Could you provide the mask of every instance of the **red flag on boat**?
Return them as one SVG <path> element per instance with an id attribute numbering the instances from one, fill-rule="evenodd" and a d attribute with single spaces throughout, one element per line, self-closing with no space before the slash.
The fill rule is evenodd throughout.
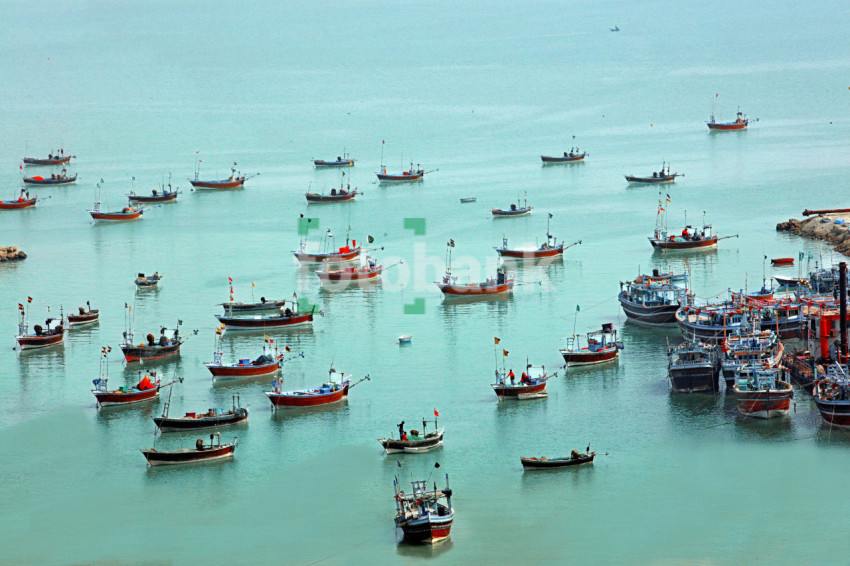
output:
<path id="1" fill-rule="evenodd" d="M 231 277 L 228 277 L 229 282 L 232 283 L 233 281 Z"/>
<path id="2" fill-rule="evenodd" d="M 498 345 L 500 343 L 500 339 L 498 337 L 494 337 L 495 344 Z"/>
<path id="3" fill-rule="evenodd" d="M 508 351 L 503 349 L 503 356 L 508 356 L 509 354 L 509 352 Z"/>
<path id="4" fill-rule="evenodd" d="M 32 298 L 30 297 L 28 297 L 27 300 L 28 303 L 31 303 L 32 302 Z"/>
<path id="5" fill-rule="evenodd" d="M 439 416 L 439 414 L 436 408 L 434 410 L 434 414 L 435 416 Z"/>

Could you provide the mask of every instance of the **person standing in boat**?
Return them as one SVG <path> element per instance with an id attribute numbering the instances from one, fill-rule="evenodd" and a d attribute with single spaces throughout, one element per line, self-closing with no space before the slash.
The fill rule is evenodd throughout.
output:
<path id="1" fill-rule="evenodd" d="M 512 369 L 510 369 L 508 375 L 509 378 L 512 385 L 516 384 L 515 383 L 515 375 Z"/>
<path id="2" fill-rule="evenodd" d="M 404 440 L 406 436 L 406 434 L 404 428 L 405 421 L 402 421 L 401 423 L 396 426 L 398 426 L 400 439 Z"/>

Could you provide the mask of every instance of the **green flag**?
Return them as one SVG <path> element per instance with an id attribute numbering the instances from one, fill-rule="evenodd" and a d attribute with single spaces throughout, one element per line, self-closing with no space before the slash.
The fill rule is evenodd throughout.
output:
<path id="1" fill-rule="evenodd" d="M 576 307 L 576 312 L 579 312 L 580 311 L 580 307 L 578 304 Z"/>

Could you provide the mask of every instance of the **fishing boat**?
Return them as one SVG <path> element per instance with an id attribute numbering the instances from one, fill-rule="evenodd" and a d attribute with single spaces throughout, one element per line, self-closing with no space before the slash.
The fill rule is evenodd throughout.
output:
<path id="1" fill-rule="evenodd" d="M 69 328 L 72 327 L 96 323 L 99 319 L 99 309 L 92 309 L 89 301 L 86 301 L 86 307 L 78 307 L 78 314 L 71 314 L 67 315 L 67 320 Z"/>
<path id="2" fill-rule="evenodd" d="M 544 164 L 555 163 L 574 163 L 583 161 L 588 154 L 587 152 L 582 152 L 577 148 L 571 148 L 570 152 L 564 152 L 562 156 L 551 156 L 541 155 L 541 159 Z"/>
<path id="3" fill-rule="evenodd" d="M 398 337 L 398 344 L 400 345 L 411 344 L 412 342 L 412 336 L 410 335 L 403 335 Z"/>
<path id="4" fill-rule="evenodd" d="M 309 192 L 305 193 L 305 197 L 308 203 L 327 203 L 353 200 L 358 193 L 357 188 L 351 190 L 350 183 L 347 189 L 339 188 L 341 189 L 332 188 L 330 194 L 313 193 Z"/>
<path id="5" fill-rule="evenodd" d="M 212 375 L 214 380 L 252 377 L 273 374 L 279 371 L 284 362 L 284 355 L 274 344 L 274 340 L 266 335 L 261 353 L 255 360 L 241 359 L 234 363 L 224 364 L 221 344 L 222 328 L 217 328 L 216 337 L 213 361 L 204 364 Z"/>
<path id="6" fill-rule="evenodd" d="M 345 373 L 340 373 L 338 381 L 334 379 L 336 371 L 332 366 L 329 371 L 329 376 L 327 381 L 317 388 L 300 390 L 283 391 L 283 378 L 281 377 L 272 382 L 273 390 L 265 392 L 272 404 L 274 409 L 281 408 L 291 408 L 310 407 L 337 403 L 346 399 L 351 388 L 365 380 L 371 380 L 368 374 L 353 383 L 350 378 L 345 378 Z"/>
<path id="7" fill-rule="evenodd" d="M 579 466 L 587 464 L 592 464 L 595 456 L 595 452 L 591 452 L 589 445 L 585 453 L 581 453 L 576 450 L 572 450 L 570 456 L 550 458 L 544 457 L 521 457 L 520 459 L 524 469 L 548 469 L 568 467 Z"/>
<path id="8" fill-rule="evenodd" d="M 179 327 L 183 324 L 179 319 L 173 332 L 171 337 L 166 336 L 166 327 L 161 327 L 158 341 L 152 333 L 147 334 L 145 343 L 134 344 L 134 321 L 135 313 L 132 307 L 125 304 L 125 329 L 123 333 L 123 341 L 120 347 L 127 363 L 157 360 L 179 355 L 181 346 L 184 341 L 180 335 Z"/>
<path id="9" fill-rule="evenodd" d="M 185 464 L 212 461 L 233 457 L 237 444 L 237 437 L 230 444 L 221 444 L 220 433 L 210 434 L 210 443 L 205 445 L 202 439 L 198 439 L 194 448 L 183 448 L 172 451 L 163 451 L 155 449 L 141 450 L 147 461 L 148 466 L 155 466 Z"/>
<path id="10" fill-rule="evenodd" d="M 770 367 L 776 367 L 780 365 L 784 354 L 785 347 L 772 330 L 751 331 L 745 332 L 737 332 L 726 336 L 722 343 L 723 354 L 721 363 L 722 373 L 729 390 L 733 386 L 738 370 L 748 364 L 760 364 Z"/>
<path id="11" fill-rule="evenodd" d="M 648 239 L 655 250 L 674 251 L 700 249 L 707 249 L 716 247 L 719 240 L 736 237 L 737 235 L 721 237 L 712 233 L 712 226 L 705 223 L 705 212 L 703 212 L 703 227 L 695 228 L 687 224 L 680 234 L 669 232 L 667 225 L 667 214 L 665 204 L 669 206 L 670 198 L 667 194 L 666 203 L 662 203 L 660 192 L 656 224 L 654 235 Z"/>
<path id="12" fill-rule="evenodd" d="M 673 391 L 690 393 L 697 392 L 715 393 L 719 391 L 720 360 L 717 346 L 704 343 L 698 340 L 687 340 L 674 348 L 668 344 L 668 377 Z"/>
<path id="13" fill-rule="evenodd" d="M 552 217 L 551 212 L 547 219 L 547 225 L 546 242 L 535 248 L 509 248 L 507 238 L 503 237 L 502 247 L 493 247 L 501 257 L 513 260 L 531 260 L 547 258 L 555 258 L 562 257 L 565 250 L 582 243 L 582 240 L 566 245 L 563 241 L 558 243 L 556 238 L 550 234 L 549 223 Z"/>
<path id="14" fill-rule="evenodd" d="M 518 203 L 510 205 L 509 209 L 492 209 L 491 213 L 494 218 L 499 218 L 516 217 L 530 215 L 532 211 L 532 207 L 527 204 L 527 199 L 523 199 L 523 203 L 521 207 L 519 204 L 519 198 Z"/>
<path id="15" fill-rule="evenodd" d="M 450 240 L 447 245 L 447 268 L 442 280 L 435 283 L 444 295 L 455 296 L 471 296 L 494 295 L 508 293 L 512 292 L 514 285 L 514 279 L 509 278 L 505 267 L 497 267 L 496 278 L 489 278 L 485 281 L 480 283 L 475 283 L 457 284 L 457 276 L 453 275 L 451 269 L 451 251 L 455 245 L 453 240 Z"/>
<path id="16" fill-rule="evenodd" d="M 92 218 L 96 221 L 127 221 L 140 219 L 144 213 L 144 209 L 140 208 L 134 208 L 131 206 L 124 207 L 119 211 L 101 211 L 100 209 L 101 201 L 95 201 L 93 209 L 88 211 Z"/>
<path id="17" fill-rule="evenodd" d="M 325 263 L 321 270 L 316 270 L 315 273 L 322 282 L 348 282 L 368 280 L 374 281 L 379 279 L 384 269 L 383 264 L 379 264 L 376 259 L 366 256 L 364 265 L 360 267 L 344 267 L 337 269 L 331 269 L 329 261 Z M 398 264 L 393 264 L 391 267 Z"/>
<path id="18" fill-rule="evenodd" d="M 435 409 L 435 419 L 432 421 L 422 420 L 423 427 L 421 431 L 412 429 L 408 433 L 404 428 L 405 422 L 403 421 L 397 425 L 399 430 L 399 439 L 387 438 L 378 440 L 387 454 L 400 453 L 424 453 L 442 446 L 444 435 L 444 428 L 438 427 L 438 413 Z M 433 430 L 429 432 L 427 429 L 429 421 L 433 423 Z"/>
<path id="19" fill-rule="evenodd" d="M 237 162 L 234 162 L 231 168 L 231 174 L 227 179 L 213 180 L 201 180 L 199 176 L 201 159 L 196 158 L 194 179 L 189 179 L 190 184 L 196 189 L 201 190 L 233 189 L 242 188 L 246 180 L 250 178 L 236 171 Z M 251 177 L 259 175 L 258 173 Z"/>
<path id="20" fill-rule="evenodd" d="M 52 174 L 48 177 L 38 175 L 30 177 L 24 177 L 23 182 L 28 185 L 60 185 L 75 184 L 77 177 L 76 173 L 72 176 L 68 175 L 67 170 L 63 168 L 61 172 L 57 174 Z"/>
<path id="21" fill-rule="evenodd" d="M 269 315 L 250 315 L 246 316 L 214 315 L 227 330 L 258 330 L 289 327 L 312 323 L 314 316 L 315 306 L 308 312 L 300 312 L 296 294 L 293 299 L 287 303 L 291 306 L 279 308 L 279 314 Z M 321 310 L 319 314 L 323 316 Z"/>
<path id="22" fill-rule="evenodd" d="M 35 206 L 38 199 L 37 196 L 30 197 L 28 190 L 22 188 L 19 196 L 17 199 L 0 201 L 0 210 L 6 210 L 27 208 Z"/>
<path id="23" fill-rule="evenodd" d="M 59 318 L 49 317 L 45 320 L 44 327 L 36 323 L 33 327 L 33 333 L 29 332 L 28 310 L 20 302 L 18 306 L 20 318 L 16 338 L 17 345 L 22 350 L 34 349 L 63 344 L 64 338 L 63 317 L 60 309 L 60 314 Z M 28 305 L 32 299 L 28 297 Z"/>
<path id="24" fill-rule="evenodd" d="M 710 131 L 739 131 L 747 128 L 749 120 L 747 116 L 738 108 L 735 120 L 730 122 L 720 122 L 716 121 L 715 109 L 717 96 L 713 100 L 709 119 L 706 123 Z"/>
<path id="25" fill-rule="evenodd" d="M 797 277 L 798 278 L 793 277 L 774 275 L 773 277 L 776 282 L 782 287 L 792 288 L 805 287 L 809 287 L 809 282 L 807 278 Z"/>
<path id="26" fill-rule="evenodd" d="M 727 335 L 746 332 L 749 328 L 750 322 L 747 314 L 741 306 L 728 302 L 702 305 L 684 304 L 676 311 L 676 322 L 685 338 L 696 338 L 706 342 L 715 343 L 720 343 Z"/>
<path id="27" fill-rule="evenodd" d="M 732 302 L 740 302 L 763 301 L 774 298 L 774 290 L 767 287 L 765 283 L 759 291 L 750 292 L 743 290 L 736 292 L 731 292 Z"/>
<path id="28" fill-rule="evenodd" d="M 354 166 L 355 160 L 352 156 L 351 158 L 348 153 L 343 153 L 343 156 L 337 156 L 336 160 L 326 160 L 314 159 L 313 162 L 315 167 L 350 167 Z"/>
<path id="29" fill-rule="evenodd" d="M 506 400 L 523 400 L 540 398 L 548 396 L 545 390 L 547 381 L 552 377 L 557 377 L 557 371 L 551 377 L 547 374 L 545 366 L 537 368 L 527 363 L 518 381 L 511 368 L 506 374 L 504 366 L 499 370 L 498 365 L 495 373 L 496 379 L 491 385 L 499 401 Z M 507 351 L 503 350 L 503 357 L 507 355 Z"/>
<path id="30" fill-rule="evenodd" d="M 409 495 L 400 489 L 398 478 L 394 479 L 395 500 L 396 506 L 395 526 L 403 531 L 403 541 L 411 543 L 436 543 L 449 538 L 451 527 L 453 523 L 453 511 L 451 499 L 453 493 L 449 486 L 448 474 L 446 474 L 446 487 L 439 492 L 435 487 L 432 491 L 428 490 L 428 480 L 411 481 L 412 491 Z M 439 463 L 434 465 L 439 468 Z"/>
<path id="31" fill-rule="evenodd" d="M 153 189 L 150 195 L 141 195 L 131 191 L 127 196 L 131 203 L 156 203 L 173 202 L 178 198 L 179 191 L 172 188 L 170 180 L 167 185 L 163 185 L 158 189 Z"/>
<path id="32" fill-rule="evenodd" d="M 637 276 L 634 282 L 639 284 L 656 282 L 665 283 L 673 283 L 677 284 L 685 282 L 686 285 L 688 277 L 686 273 L 675 273 L 668 265 L 668 271 L 662 272 L 657 268 L 653 268 L 652 274 L 641 274 Z"/>
<path id="33" fill-rule="evenodd" d="M 462 197 L 464 198 L 460 198 L 460 202 L 463 203 L 472 203 L 477 201 L 477 197 Z"/>
<path id="34" fill-rule="evenodd" d="M 350 226 L 346 233 L 346 244 L 333 251 L 333 235 L 329 227 L 326 231 L 318 252 L 307 252 L 307 238 L 302 239 L 300 243 L 300 247 L 298 251 L 292 251 L 293 255 L 302 263 L 323 263 L 327 261 L 334 263 L 346 262 L 358 259 L 361 253 L 361 249 L 357 244 L 356 240 L 349 241 L 350 231 Z"/>
<path id="35" fill-rule="evenodd" d="M 211 428 L 215 428 L 243 423 L 248 420 L 248 410 L 240 406 L 240 398 L 237 394 L 233 396 L 233 404 L 231 409 L 211 408 L 204 412 L 188 412 L 182 417 L 169 417 L 171 391 L 169 393 L 169 399 L 166 403 L 161 417 L 153 417 L 154 423 L 161 432 L 175 432 Z"/>
<path id="36" fill-rule="evenodd" d="M 687 289 L 667 282 L 663 279 L 659 282 L 648 279 L 644 276 L 640 276 L 633 281 L 620 282 L 620 291 L 618 299 L 629 321 L 639 324 L 650 326 L 676 325 L 675 317 L 676 313 L 687 294 Z"/>
<path id="37" fill-rule="evenodd" d="M 241 313 L 269 311 L 276 311 L 285 306 L 287 300 L 268 300 L 263 297 L 261 297 L 259 302 L 255 302 L 247 303 L 238 301 L 218 304 L 222 306 L 226 314 Z"/>
<path id="38" fill-rule="evenodd" d="M 676 177 L 681 176 L 685 174 L 671 173 L 669 165 L 663 163 L 660 171 L 656 172 L 652 172 L 651 176 L 642 177 L 631 175 L 624 175 L 628 183 L 649 184 L 670 183 L 674 182 Z"/>
<path id="39" fill-rule="evenodd" d="M 793 265 L 795 258 L 787 257 L 785 258 L 775 258 L 771 259 L 771 264 L 775 266 L 782 266 Z"/>
<path id="40" fill-rule="evenodd" d="M 850 377 L 847 364 L 831 363 L 826 368 L 826 373 L 815 374 L 815 380 L 812 392 L 814 400 L 823 420 L 830 425 L 842 429 L 850 428 Z"/>
<path id="41" fill-rule="evenodd" d="M 73 155 L 64 155 L 64 149 L 61 149 L 57 154 L 50 153 L 47 158 L 42 158 L 24 157 L 22 160 L 24 165 L 51 166 L 59 165 L 68 163 L 71 159 L 77 157 Z"/>
<path id="42" fill-rule="evenodd" d="M 140 288 L 146 288 L 153 287 L 157 286 L 159 281 L 165 276 L 156 272 L 151 276 L 147 276 L 143 273 L 138 273 L 137 277 L 135 281 L 136 286 Z"/>
<path id="43" fill-rule="evenodd" d="M 158 397 L 162 388 L 171 386 L 177 382 L 182 382 L 182 377 L 163 384 L 161 379 L 157 377 L 156 372 L 151 372 L 150 376 L 145 374 L 134 386 L 123 386 L 111 390 L 108 385 L 108 377 L 100 377 L 91 381 L 95 387 L 92 391 L 99 407 L 118 405 L 127 405 L 150 400 Z"/>
<path id="44" fill-rule="evenodd" d="M 617 331 L 613 329 L 613 323 L 604 323 L 601 329 L 585 334 L 585 346 L 581 345 L 581 336 L 574 334 L 567 338 L 566 348 L 559 350 L 567 366 L 579 366 L 597 364 L 618 360 L 618 351 L 624 348 L 623 343 L 617 340 Z"/>
<path id="45" fill-rule="evenodd" d="M 757 363 L 748 365 L 738 369 L 733 390 L 739 412 L 743 415 L 758 418 L 766 419 L 788 415 L 793 392 L 790 383 L 784 381 L 784 368 L 778 367 L 770 368 Z"/>

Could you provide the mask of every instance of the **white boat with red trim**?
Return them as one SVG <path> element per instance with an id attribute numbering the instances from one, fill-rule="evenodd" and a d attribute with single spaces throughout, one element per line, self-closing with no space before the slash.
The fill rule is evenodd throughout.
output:
<path id="1" fill-rule="evenodd" d="M 435 485 L 432 491 L 428 490 L 428 480 L 412 481 L 412 492 L 408 494 L 400 489 L 398 478 L 394 478 L 394 484 L 396 508 L 395 525 L 402 530 L 405 542 L 418 543 L 435 543 L 449 538 L 453 520 L 453 511 L 451 499 L 453 493 L 449 486 L 448 474 L 446 474 L 446 487 L 439 492 Z M 439 463 L 434 465 L 439 468 Z"/>

